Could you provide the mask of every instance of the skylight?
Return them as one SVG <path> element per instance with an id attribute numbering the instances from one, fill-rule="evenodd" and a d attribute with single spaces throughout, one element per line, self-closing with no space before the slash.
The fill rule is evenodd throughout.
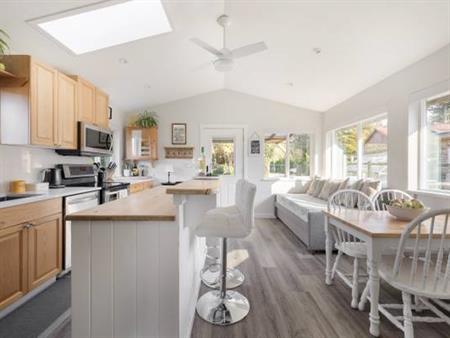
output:
<path id="1" fill-rule="evenodd" d="M 101 7 L 87 7 L 39 19 L 34 22 L 37 26 L 75 54 L 81 54 L 129 42 L 168 32 L 172 30 L 167 16 L 160 0 L 145 1 L 139 0 L 132 0 L 128 1 L 112 2 L 105 7 L 104 2 Z"/>

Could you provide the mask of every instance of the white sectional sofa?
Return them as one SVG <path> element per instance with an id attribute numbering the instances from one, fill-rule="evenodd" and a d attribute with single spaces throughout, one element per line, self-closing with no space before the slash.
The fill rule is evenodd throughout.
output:
<path id="1" fill-rule="evenodd" d="M 324 217 L 322 211 L 327 208 L 327 201 L 305 194 L 277 194 L 275 198 L 275 214 L 307 247 L 311 251 L 319 251 L 325 249 Z"/>
<path id="2" fill-rule="evenodd" d="M 307 249 L 313 252 L 325 250 L 324 216 L 322 211 L 326 210 L 328 197 L 338 190 L 343 189 L 351 189 L 360 190 L 371 198 L 381 187 L 381 182 L 372 180 L 358 180 L 351 183 L 349 179 L 335 180 L 327 180 L 315 178 L 307 182 L 296 182 L 296 186 L 287 193 L 277 194 L 275 197 L 275 215 L 279 219 L 306 245 Z M 318 185 L 314 185 L 314 181 L 322 181 L 322 186 Z"/>

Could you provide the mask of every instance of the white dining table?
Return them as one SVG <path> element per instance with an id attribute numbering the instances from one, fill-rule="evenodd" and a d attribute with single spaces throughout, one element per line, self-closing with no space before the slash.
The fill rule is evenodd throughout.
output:
<path id="1" fill-rule="evenodd" d="M 402 233 L 409 222 L 396 219 L 386 211 L 361 211 L 357 209 L 349 209 L 344 208 L 334 211 L 324 211 L 325 219 L 326 245 L 326 262 L 325 281 L 328 286 L 332 284 L 331 276 L 333 243 L 332 227 L 336 227 L 341 229 L 366 243 L 367 247 L 367 259 L 369 279 L 370 301 L 370 312 L 369 316 L 370 324 L 370 333 L 375 336 L 380 336 L 380 330 L 379 299 L 380 287 L 380 278 L 378 270 L 382 255 L 387 254 L 395 254 Z M 429 227 L 425 223 L 419 235 L 424 238 L 428 237 L 429 231 Z M 411 243 L 416 238 L 415 231 L 410 236 Z M 448 229 L 448 236 L 450 236 L 450 229 Z M 436 239 L 441 238 L 436 235 Z"/>

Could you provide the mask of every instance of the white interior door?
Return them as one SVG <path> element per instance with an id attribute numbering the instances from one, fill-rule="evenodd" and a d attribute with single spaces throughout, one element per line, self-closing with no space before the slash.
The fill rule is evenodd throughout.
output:
<path id="1" fill-rule="evenodd" d="M 244 177 L 244 147 L 245 127 L 234 127 L 206 126 L 201 128 L 201 144 L 204 148 L 208 167 L 210 172 L 221 177 L 221 188 L 219 198 L 219 202 L 220 206 L 226 206 L 234 204 L 235 198 L 235 185 L 237 180 Z"/>

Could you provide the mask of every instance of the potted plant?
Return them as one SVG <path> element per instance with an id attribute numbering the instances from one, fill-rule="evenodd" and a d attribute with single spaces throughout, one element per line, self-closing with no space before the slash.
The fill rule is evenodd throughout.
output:
<path id="1" fill-rule="evenodd" d="M 150 128 L 155 127 L 159 124 L 158 123 L 157 117 L 158 119 L 157 113 L 146 110 L 144 112 L 139 114 L 137 119 L 135 123 L 135 126 L 142 128 Z"/>
<path id="2" fill-rule="evenodd" d="M 6 54 L 9 49 L 8 43 L 5 41 L 10 38 L 9 37 L 7 33 L 4 30 L 0 29 L 0 70 L 2 70 L 4 71 L 6 67 L 5 66 L 1 61 L 1 57 Z"/>

